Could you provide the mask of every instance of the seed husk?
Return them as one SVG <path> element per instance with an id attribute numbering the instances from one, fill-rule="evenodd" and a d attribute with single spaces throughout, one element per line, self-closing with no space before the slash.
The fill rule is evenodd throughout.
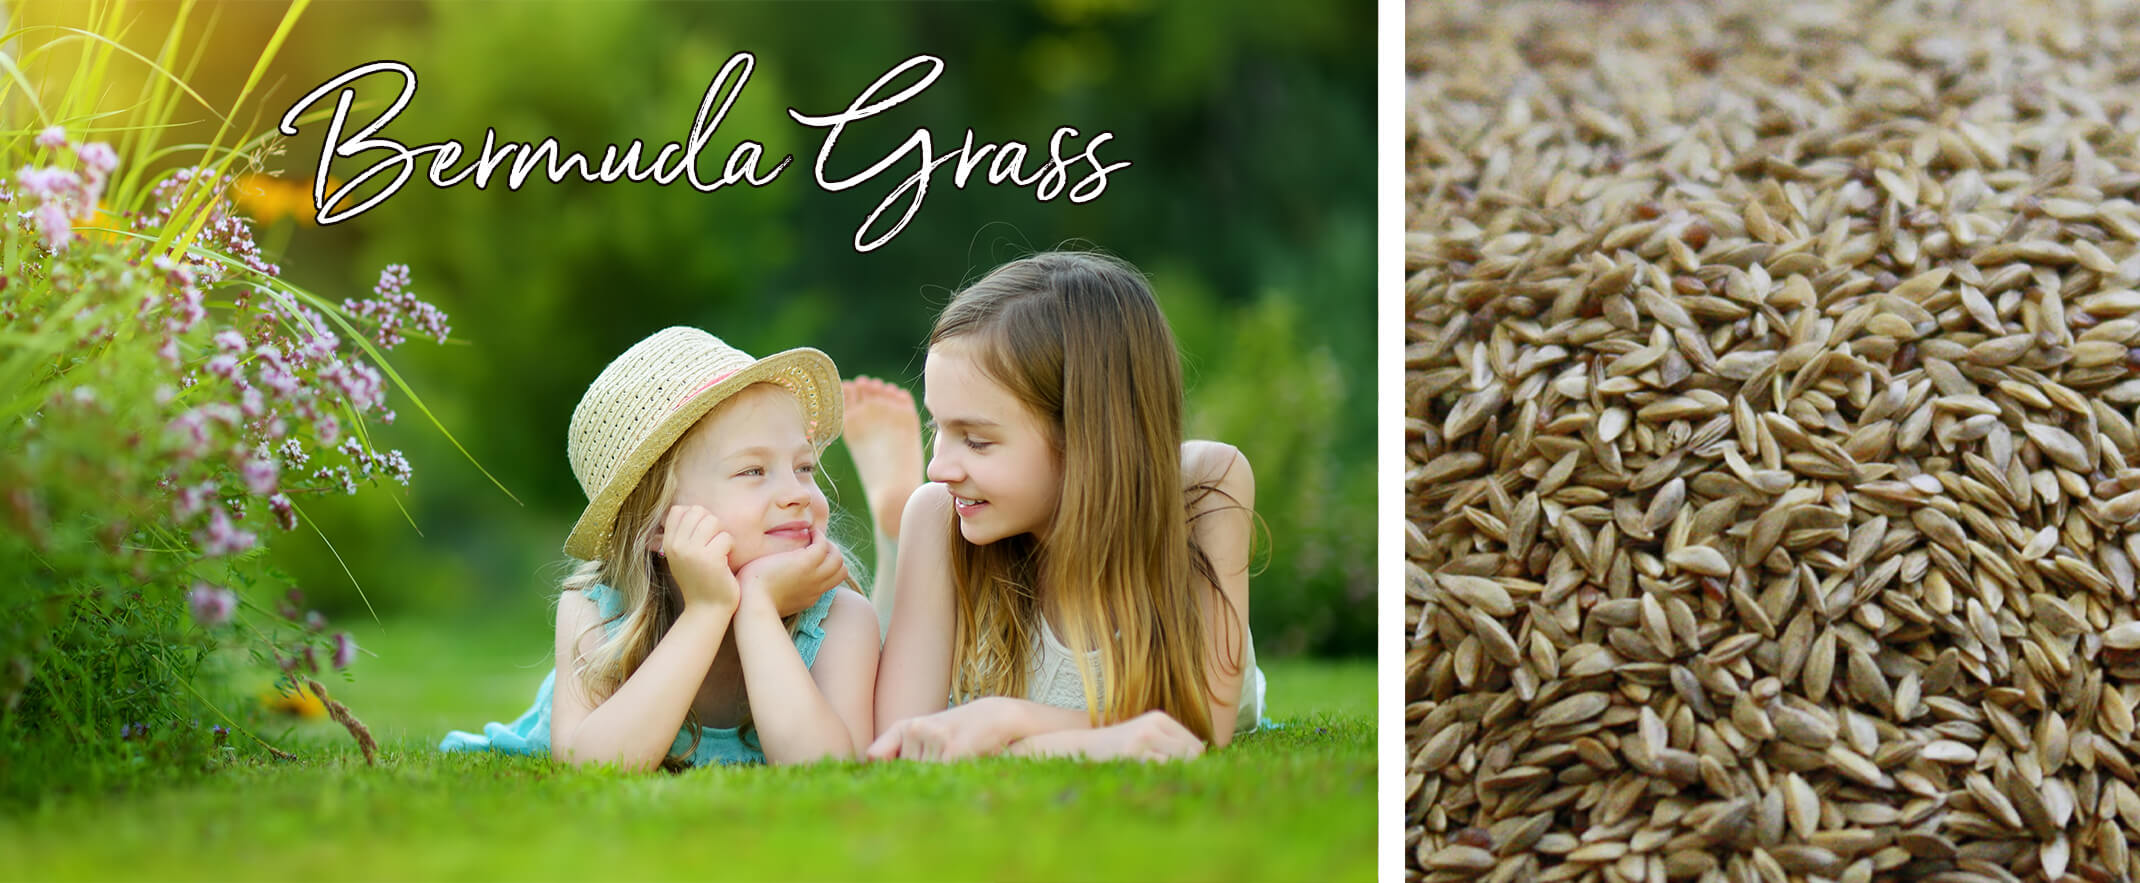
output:
<path id="1" fill-rule="evenodd" d="M 1562 726 L 1587 720 L 1604 712 L 1611 703 L 1606 694 L 1593 692 L 1578 694 L 1561 700 L 1543 709 L 1537 716 L 1536 725 L 1542 728 Z"/>

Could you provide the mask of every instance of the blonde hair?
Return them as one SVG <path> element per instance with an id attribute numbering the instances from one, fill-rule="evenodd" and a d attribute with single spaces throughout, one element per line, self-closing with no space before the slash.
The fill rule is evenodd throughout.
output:
<path id="1" fill-rule="evenodd" d="M 1118 722 L 1156 708 L 1166 712 L 1208 742 L 1214 736 L 1205 648 L 1211 639 L 1194 586 L 1200 577 L 1226 611 L 1228 645 L 1240 618 L 1220 592 L 1214 566 L 1191 530 L 1196 504 L 1219 490 L 1213 481 L 1184 488 L 1181 472 L 1183 390 L 1179 355 L 1170 329 L 1141 273 L 1118 259 L 1086 252 L 1047 252 L 1005 264 L 955 296 L 936 320 L 929 346 L 956 339 L 973 343 L 980 368 L 1042 421 L 1061 464 L 1062 489 L 1045 544 L 1028 533 L 983 546 L 966 542 L 953 524 L 950 538 L 956 614 L 953 693 L 960 701 L 987 695 L 1024 695 L 1045 589 L 1064 626 L 1095 723 Z M 1231 673 L 1242 666 L 1239 652 L 1224 662 Z M 1087 653 L 1099 648 L 1099 671 L 1093 671 Z"/>
<path id="2" fill-rule="evenodd" d="M 657 459 L 619 507 L 616 524 L 599 558 L 581 562 L 560 583 L 561 592 L 584 591 L 605 584 L 619 596 L 620 612 L 588 628 L 588 633 L 621 620 L 621 625 L 608 631 L 590 656 L 575 653 L 574 675 L 593 704 L 606 700 L 637 670 L 682 612 L 682 599 L 666 561 L 648 549 L 676 495 L 679 453 L 698 427 L 722 412 L 736 397 L 732 396 L 708 412 Z M 697 748 L 699 734 L 695 715 L 686 712 L 693 741 L 685 753 L 664 758 L 663 767 L 674 769 Z M 849 578 L 843 585 L 859 587 L 860 565 L 844 546 L 833 545 L 845 562 Z M 792 639 L 800 624 L 800 613 L 783 618 Z M 739 736 L 755 734 L 746 705 Z M 793 393 L 777 383 L 752 384 L 748 389 L 766 386 Z M 821 456 L 830 439 L 819 442 L 815 455 Z"/>

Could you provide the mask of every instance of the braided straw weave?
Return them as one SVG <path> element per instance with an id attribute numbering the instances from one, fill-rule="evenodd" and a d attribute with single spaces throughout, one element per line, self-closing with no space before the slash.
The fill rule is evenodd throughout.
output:
<path id="1" fill-rule="evenodd" d="M 589 502 L 566 541 L 565 553 L 581 560 L 592 560 L 607 546 L 619 507 L 655 461 L 703 416 L 734 393 L 758 382 L 774 382 L 792 391 L 801 403 L 812 442 L 821 446 L 840 435 L 842 402 L 837 371 L 829 357 L 814 348 L 796 348 L 758 360 L 698 328 L 678 326 L 665 329 L 637 343 L 609 364 L 593 382 L 576 407 L 569 423 L 568 459 Z"/>

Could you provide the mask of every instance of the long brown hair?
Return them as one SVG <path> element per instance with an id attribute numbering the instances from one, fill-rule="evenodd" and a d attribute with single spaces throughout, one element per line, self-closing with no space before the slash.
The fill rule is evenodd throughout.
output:
<path id="1" fill-rule="evenodd" d="M 1210 481 L 1185 489 L 1181 473 L 1183 387 L 1179 356 L 1171 331 L 1143 275 L 1116 258 L 1085 252 L 1045 252 L 1006 264 L 956 295 L 937 318 L 928 345 L 958 339 L 972 346 L 981 369 L 1048 426 L 1061 467 L 1062 493 L 1044 544 L 1029 533 L 982 546 L 965 541 L 954 524 L 950 537 L 956 613 L 953 691 L 958 698 L 1024 694 L 1044 601 L 1064 625 L 1063 641 L 1074 653 L 1094 722 L 1119 722 L 1152 709 L 1162 709 L 1208 742 L 1221 722 L 1210 720 L 1211 690 L 1204 651 L 1210 639 L 1192 575 L 1219 594 L 1216 571 L 1191 529 L 1190 509 L 1207 494 L 1220 492 Z M 1220 596 L 1229 624 L 1238 625 L 1234 609 Z M 1096 673 L 1087 656 L 1100 649 Z"/>

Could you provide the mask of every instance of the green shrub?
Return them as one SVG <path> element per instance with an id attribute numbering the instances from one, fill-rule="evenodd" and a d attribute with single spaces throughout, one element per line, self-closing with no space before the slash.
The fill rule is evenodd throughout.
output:
<path id="1" fill-rule="evenodd" d="M 284 282 L 231 200 L 240 165 L 258 158 L 260 146 L 156 148 L 155 135 L 176 80 L 154 79 L 127 126 L 102 128 L 122 145 L 68 133 L 102 120 L 100 78 L 119 48 L 110 38 L 73 36 L 24 46 L 13 63 L 65 88 L 1 103 L 0 169 L 14 169 L 0 189 L 0 495 L 0 729 L 0 800 L 19 800 L 53 788 L 115 784 L 141 775 L 197 771 L 232 753 L 267 750 L 225 688 L 233 672 L 264 668 L 287 686 L 350 663 L 358 649 L 348 632 L 333 631 L 264 560 L 265 546 L 304 526 L 306 503 L 371 485 L 406 485 L 411 471 L 402 453 L 373 445 L 372 425 L 393 420 L 383 351 L 409 336 L 445 337 L 445 316 L 409 293 L 406 267 L 389 267 L 370 297 L 334 303 Z M 79 50 L 74 77 L 51 76 L 63 44 Z M 197 166 L 151 169 L 127 165 L 145 156 Z M 17 39 L 67 34 L 57 28 L 17 27 Z M 178 45 L 176 29 L 163 49 L 167 61 Z"/>

